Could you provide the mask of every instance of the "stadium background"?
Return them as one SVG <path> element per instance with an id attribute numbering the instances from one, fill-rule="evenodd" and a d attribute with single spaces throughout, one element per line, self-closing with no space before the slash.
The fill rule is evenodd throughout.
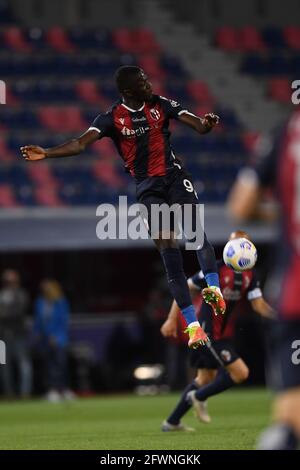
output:
<path id="1" fill-rule="evenodd" d="M 30 143 L 52 146 L 84 131 L 100 111 L 106 110 L 117 97 L 113 77 L 115 69 L 122 64 L 139 64 L 150 77 L 155 91 L 180 102 L 197 114 L 213 111 L 221 117 L 220 127 L 208 136 L 200 137 L 182 125 L 172 124 L 172 141 L 175 151 L 193 174 L 200 201 L 205 202 L 206 231 L 219 256 L 230 230 L 235 228 L 227 217 L 224 205 L 230 188 L 239 169 L 252 157 L 253 149 L 260 135 L 270 133 L 281 125 L 291 109 L 291 81 L 300 76 L 300 27 L 294 24 L 300 17 L 300 3 L 295 0 L 286 0 L 284 10 L 280 0 L 208 0 L 179 2 L 158 0 L 107 0 L 26 1 L 0 0 L 0 77 L 7 85 L 7 105 L 0 105 L 0 270 L 10 267 L 20 271 L 23 286 L 29 290 L 32 302 L 37 296 L 40 282 L 45 276 L 60 280 L 71 306 L 71 342 L 69 350 L 72 388 L 79 393 L 132 389 L 137 384 L 132 372 L 140 364 L 165 364 L 166 372 L 162 381 L 172 388 L 181 387 L 186 381 L 183 348 L 169 344 L 160 337 L 159 328 L 170 304 L 160 259 L 151 242 L 118 241 L 114 243 L 97 240 L 95 232 L 97 221 L 95 213 L 98 204 L 104 202 L 117 204 L 119 194 L 125 194 L 134 202 L 134 184 L 123 171 L 121 162 L 109 140 L 104 139 L 80 157 L 26 165 L 20 156 L 19 146 Z M 248 384 L 264 384 L 263 353 L 263 324 L 246 308 L 237 332 L 238 348 L 252 370 Z M 274 226 L 262 223 L 246 227 L 259 250 L 258 268 L 263 280 L 266 275 L 269 255 L 276 232 Z M 185 253 L 186 272 L 189 276 L 198 268 L 193 253 Z M 34 393 L 42 393 L 38 368 L 34 358 Z M 122 342 L 113 340 L 122 333 Z"/>

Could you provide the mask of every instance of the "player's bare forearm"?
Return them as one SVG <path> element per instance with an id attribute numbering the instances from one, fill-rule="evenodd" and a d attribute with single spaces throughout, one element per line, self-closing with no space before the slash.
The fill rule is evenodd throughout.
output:
<path id="1" fill-rule="evenodd" d="M 180 115 L 179 120 L 193 129 L 197 132 L 201 134 L 205 134 L 211 131 L 219 122 L 219 116 L 216 115 L 212 113 L 207 114 L 202 118 L 188 112 L 185 112 Z"/>
<path id="2" fill-rule="evenodd" d="M 45 149 L 39 146 L 31 145 L 21 147 L 21 152 L 23 157 L 28 161 L 35 161 L 42 160 L 48 158 L 55 158 L 73 156 L 77 155 L 83 152 L 87 146 L 91 144 L 97 140 L 99 136 L 98 132 L 94 130 L 89 130 L 81 136 L 77 138 L 70 141 L 64 143 L 55 147 Z"/>
<path id="3" fill-rule="evenodd" d="M 260 315 L 265 318 L 269 318 L 270 319 L 274 318 L 274 313 L 275 313 L 272 307 L 267 303 L 263 297 L 260 297 L 260 298 L 252 300 L 251 303 L 253 310 Z"/>

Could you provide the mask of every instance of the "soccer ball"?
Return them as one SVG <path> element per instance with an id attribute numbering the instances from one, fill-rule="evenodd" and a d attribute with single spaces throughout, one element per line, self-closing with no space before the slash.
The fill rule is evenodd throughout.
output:
<path id="1" fill-rule="evenodd" d="M 257 259 L 257 251 L 255 246 L 252 242 L 245 238 L 239 238 L 228 241 L 225 246 L 223 252 L 223 257 L 224 263 L 235 271 L 244 271 L 252 269 L 256 263 Z"/>

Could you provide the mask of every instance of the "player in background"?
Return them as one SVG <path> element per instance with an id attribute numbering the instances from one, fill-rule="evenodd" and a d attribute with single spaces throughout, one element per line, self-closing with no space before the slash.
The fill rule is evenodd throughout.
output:
<path id="1" fill-rule="evenodd" d="M 162 431 L 188 431 L 193 430 L 181 423 L 181 419 L 193 405 L 197 416 L 202 422 L 209 423 L 211 419 L 208 413 L 207 404 L 207 398 L 222 392 L 236 384 L 241 383 L 247 379 L 249 372 L 248 367 L 235 350 L 233 342 L 233 338 L 237 316 L 243 311 L 245 298 L 250 301 L 252 309 L 264 317 L 272 317 L 272 309 L 265 301 L 254 271 L 235 272 L 221 261 L 218 261 L 219 273 L 221 287 L 226 303 L 226 315 L 216 317 L 212 313 L 210 305 L 202 303 L 199 315 L 200 324 L 208 335 L 210 340 L 204 347 L 199 350 L 190 351 L 190 363 L 192 367 L 197 369 L 197 374 L 194 380 L 187 386 L 175 408 L 167 419 L 162 423 Z M 177 337 L 178 318 L 180 314 L 180 309 L 174 300 L 167 319 L 160 329 L 165 337 Z M 188 282 L 192 298 L 200 293 L 202 289 L 207 286 L 202 272 L 200 271 L 190 278 Z M 249 235 L 242 231 L 236 231 L 230 235 L 229 240 L 242 237 L 249 239 Z"/>
<path id="2" fill-rule="evenodd" d="M 260 202 L 266 189 L 272 188 L 279 203 L 281 211 L 280 233 L 278 240 L 274 262 L 271 267 L 272 271 L 266 283 L 266 295 L 276 311 L 277 320 L 274 325 L 272 337 L 275 343 L 270 360 L 271 371 L 275 372 L 272 378 L 272 385 L 276 393 L 273 409 L 273 425 L 259 438 L 258 449 L 275 450 L 296 449 L 300 441 L 300 313 L 299 297 L 300 277 L 300 111 L 293 113 L 281 133 L 274 139 L 262 139 L 257 149 L 257 162 L 250 168 L 246 168 L 241 171 L 229 197 L 228 208 L 235 220 L 242 221 L 256 217 L 261 211 Z"/>
<path id="3" fill-rule="evenodd" d="M 202 118 L 196 116 L 184 109 L 176 102 L 154 94 L 151 84 L 141 68 L 134 66 L 123 66 L 116 71 L 116 84 L 122 98 L 106 113 L 98 115 L 88 130 L 79 137 L 55 147 L 46 149 L 33 145 L 21 147 L 22 156 L 28 161 L 38 161 L 47 158 L 65 157 L 80 154 L 92 143 L 104 137 L 111 137 L 128 170 L 135 180 L 138 201 L 146 207 L 150 215 L 152 204 L 183 205 L 191 205 L 194 211 L 191 225 L 195 227 L 195 218 L 199 202 L 190 176 L 185 170 L 181 162 L 176 158 L 170 143 L 169 120 L 176 119 L 190 127 L 200 134 L 210 132 L 220 119 L 212 113 Z M 180 307 L 188 326 L 189 340 L 188 345 L 194 348 L 205 342 L 207 338 L 200 326 L 191 299 L 183 266 L 181 253 L 176 240 L 173 228 L 166 234 L 163 229 L 151 235 L 159 237 L 154 240 L 161 255 L 165 267 L 171 294 Z M 224 313 L 225 305 L 220 289 L 214 250 L 204 234 L 204 242 L 196 251 L 200 266 L 206 279 L 208 288 L 203 291 L 204 300 L 211 304 L 216 313 Z M 151 231 L 151 219 L 147 218 L 148 225 Z"/>

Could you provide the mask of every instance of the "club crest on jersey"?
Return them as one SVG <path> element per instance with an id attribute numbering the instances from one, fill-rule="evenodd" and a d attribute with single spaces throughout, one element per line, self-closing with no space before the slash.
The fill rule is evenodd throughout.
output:
<path id="1" fill-rule="evenodd" d="M 221 358 L 226 362 L 229 362 L 231 359 L 231 355 L 230 351 L 226 350 L 222 350 L 220 356 L 221 354 Z"/>
<path id="2" fill-rule="evenodd" d="M 152 119 L 157 120 L 159 120 L 160 116 L 160 114 L 158 110 L 154 108 L 153 108 L 151 109 L 150 110 L 150 114 L 152 118 Z"/>

